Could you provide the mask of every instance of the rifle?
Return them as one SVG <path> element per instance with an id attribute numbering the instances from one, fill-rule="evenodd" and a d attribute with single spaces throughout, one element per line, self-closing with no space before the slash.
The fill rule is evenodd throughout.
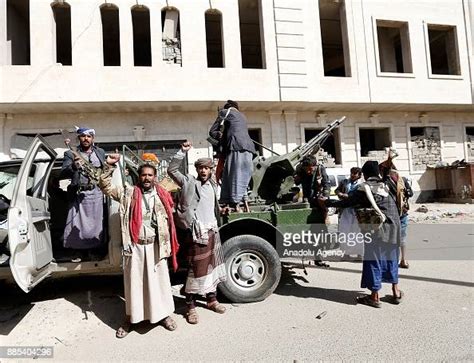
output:
<path id="1" fill-rule="evenodd" d="M 77 169 L 90 179 L 91 184 L 98 185 L 100 176 L 102 173 L 102 169 L 95 166 L 83 157 L 78 151 L 73 149 L 70 145 L 70 141 L 69 134 L 67 130 L 61 129 L 60 131 L 64 139 L 64 143 L 73 154 L 75 158 L 81 159 L 81 164 Z"/>

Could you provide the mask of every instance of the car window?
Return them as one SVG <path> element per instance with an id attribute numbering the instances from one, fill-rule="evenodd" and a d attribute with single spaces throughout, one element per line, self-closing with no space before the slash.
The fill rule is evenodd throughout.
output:
<path id="1" fill-rule="evenodd" d="M 12 199 L 14 187 L 16 182 L 20 167 L 20 165 L 0 166 L 0 194 L 4 195 L 7 198 L 11 200 Z M 36 168 L 34 164 L 30 171 L 27 184 L 28 194 L 29 196 L 32 189 L 33 184 L 34 180 L 35 168 Z"/>

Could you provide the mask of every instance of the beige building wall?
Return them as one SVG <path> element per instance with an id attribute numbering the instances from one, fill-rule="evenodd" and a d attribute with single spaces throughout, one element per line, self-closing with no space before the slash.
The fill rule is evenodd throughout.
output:
<path id="1" fill-rule="evenodd" d="M 415 189 L 434 189 L 433 175 L 419 168 L 420 150 L 416 149 L 410 133 L 412 127 L 438 127 L 442 160 L 449 163 L 461 159 L 472 160 L 466 128 L 474 127 L 473 88 L 473 4 L 468 0 L 433 1 L 429 0 L 349 0 L 337 2 L 343 5 L 345 54 L 349 77 L 325 77 L 319 2 L 306 0 L 253 0 L 259 7 L 264 69 L 243 69 L 240 45 L 239 6 L 238 0 L 139 0 L 138 4 L 146 6 L 150 12 L 152 66 L 134 67 L 131 8 L 137 4 L 136 0 L 108 0 L 119 8 L 121 66 L 105 67 L 103 63 L 100 7 L 106 2 L 98 0 L 70 0 L 72 33 L 72 67 L 56 64 L 55 24 L 49 0 L 30 0 L 30 65 L 11 65 L 7 35 L 7 0 L 0 1 L 0 160 L 12 158 L 12 138 L 17 133 L 48 133 L 79 124 L 96 128 L 98 142 L 124 142 L 192 139 L 195 146 L 189 158 L 190 166 L 197 157 L 211 155 L 211 150 L 205 139 L 216 114 L 216 109 L 227 99 L 238 100 L 249 119 L 250 127 L 261 129 L 262 142 L 282 154 L 301 144 L 305 128 L 321 128 L 336 117 L 346 114 L 347 120 L 338 132 L 339 166 L 346 169 L 363 163 L 360 129 L 389 129 L 390 144 L 398 150 L 397 167 L 415 180 Z M 411 71 L 403 73 L 381 71 L 376 21 L 407 24 Z M 460 75 L 434 75 L 431 71 L 427 30 L 429 24 L 448 26 L 456 30 L 456 50 Z M 162 60 L 161 10 L 169 5 L 180 11 L 182 66 Z M 207 68 L 204 13 L 211 7 L 221 12 L 225 68 Z M 144 126 L 146 131 L 141 141 L 133 132 L 135 126 Z"/>

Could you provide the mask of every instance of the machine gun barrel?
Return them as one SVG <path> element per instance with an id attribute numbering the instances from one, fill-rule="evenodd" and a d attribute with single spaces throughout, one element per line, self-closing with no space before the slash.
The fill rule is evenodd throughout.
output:
<path id="1" fill-rule="evenodd" d="M 263 201 L 266 203 L 271 203 L 279 200 L 283 200 L 294 183 L 293 177 L 298 165 L 304 157 L 316 153 L 324 142 L 331 134 L 332 130 L 336 128 L 347 118 L 344 116 L 332 122 L 317 135 L 308 142 L 298 147 L 289 153 L 282 155 L 273 155 L 267 158 L 263 157 L 258 157 L 254 159 L 254 171 L 252 177 L 252 188 L 249 195 L 249 201 Z"/>
<path id="2" fill-rule="evenodd" d="M 335 120 L 323 129 L 320 133 L 310 140 L 305 144 L 301 146 L 300 157 L 302 158 L 308 155 L 311 155 L 318 151 L 320 147 L 331 134 L 332 130 L 338 127 L 345 120 L 346 116 L 344 116 Z"/>

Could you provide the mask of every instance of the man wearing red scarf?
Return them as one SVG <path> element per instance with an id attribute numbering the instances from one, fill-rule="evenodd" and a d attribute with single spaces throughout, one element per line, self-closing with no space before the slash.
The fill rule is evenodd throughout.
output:
<path id="1" fill-rule="evenodd" d="M 126 320 L 116 332 L 117 338 L 124 338 L 132 329 L 134 324 L 147 319 L 153 324 L 158 322 L 168 330 L 175 330 L 177 325 L 169 315 L 175 311 L 167 262 L 167 258 L 172 257 L 173 269 L 177 270 L 177 262 L 176 257 L 178 246 L 172 212 L 173 202 L 170 194 L 155 182 L 156 174 L 156 168 L 151 164 L 144 164 L 138 169 L 139 179 L 136 186 L 123 186 L 112 185 L 112 175 L 120 158 L 120 154 L 110 154 L 107 158 L 103 173 L 100 180 L 100 186 L 104 193 L 120 203 L 120 214 L 123 250 L 123 263 L 124 285 L 126 308 Z"/>

